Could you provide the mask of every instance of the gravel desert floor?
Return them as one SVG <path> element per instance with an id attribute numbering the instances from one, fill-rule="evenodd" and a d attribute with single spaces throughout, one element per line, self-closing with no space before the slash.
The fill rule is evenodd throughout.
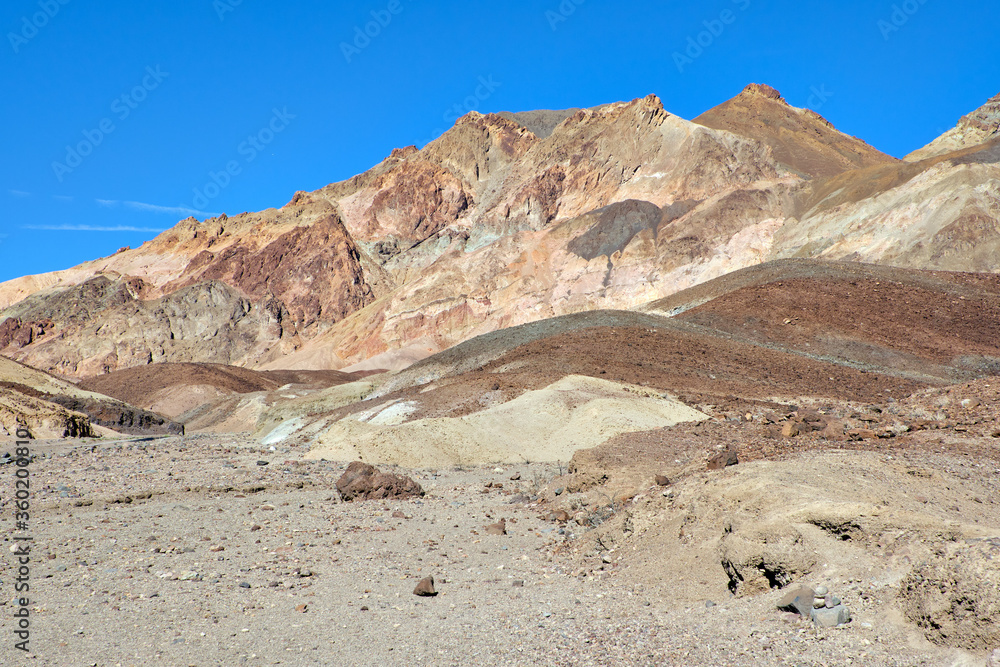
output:
<path id="1" fill-rule="evenodd" d="M 971 654 L 941 649 L 925 641 L 892 610 L 893 585 L 876 577 L 841 584 L 839 592 L 852 611 L 851 624 L 822 630 L 776 607 L 780 590 L 753 596 L 695 600 L 642 584 L 643 578 L 631 575 L 627 553 L 593 553 L 586 538 L 590 525 L 549 520 L 546 485 L 566 470 L 550 463 L 406 471 L 426 489 L 424 498 L 340 502 L 335 486 L 344 464 L 302 460 L 305 448 L 267 448 L 240 436 L 199 436 L 103 441 L 69 440 L 32 442 L 30 536 L 30 655 L 13 649 L 13 531 L 5 532 L 2 628 L 4 659 L 39 665 L 803 665 L 979 665 Z M 415 596 L 414 586 L 427 575 L 434 578 L 437 596 Z M 490 534 L 485 527 L 505 518 L 506 535 Z M 15 465 L 5 465 L 4 484 L 13 484 Z"/>

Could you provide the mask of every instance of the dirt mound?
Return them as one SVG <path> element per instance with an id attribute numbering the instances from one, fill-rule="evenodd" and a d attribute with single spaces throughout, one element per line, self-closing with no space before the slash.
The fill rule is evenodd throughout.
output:
<path id="1" fill-rule="evenodd" d="M 361 375 L 329 370 L 318 371 L 294 370 L 255 371 L 234 366 L 203 363 L 165 363 L 140 366 L 86 378 L 79 383 L 81 387 L 122 399 L 139 400 L 142 407 L 173 417 L 177 417 L 205 404 L 215 403 L 237 394 L 274 391 L 286 385 L 315 388 L 329 387 L 352 381 Z"/>
<path id="2" fill-rule="evenodd" d="M 669 318 L 621 311 L 595 311 L 546 320 L 481 336 L 429 358 L 388 379 L 372 394 L 372 398 L 402 396 L 434 382 L 435 391 L 450 394 L 456 401 L 473 388 L 495 384 L 514 394 L 550 384 L 569 373 L 671 391 L 758 398 L 812 396 L 844 397 L 859 400 L 880 400 L 886 397 L 904 398 L 924 382 L 863 370 L 749 342 L 734 340 L 731 336 Z"/>
<path id="3" fill-rule="evenodd" d="M 615 435 L 688 421 L 706 419 L 705 415 L 655 391 L 592 378 L 570 375 L 546 387 L 526 392 L 514 399 L 490 406 L 488 394 L 481 397 L 481 410 L 465 416 L 411 419 L 423 397 L 421 393 L 408 401 L 388 400 L 369 406 L 362 404 L 311 439 L 315 443 L 308 457 L 338 460 L 356 460 L 419 467 L 500 462 L 568 461 L 576 449 L 592 447 Z"/>
<path id="4" fill-rule="evenodd" d="M 915 567 L 902 583 L 900 595 L 906 617 L 924 630 L 927 637 L 936 643 L 960 647 L 979 652 L 986 652 L 1000 645 L 1000 605 L 996 593 L 1000 588 L 1000 536 L 989 539 L 978 538 L 948 541 L 937 546 L 927 560 Z"/>
<path id="5" fill-rule="evenodd" d="M 915 617 L 951 618 L 952 628 L 965 625 L 967 641 L 950 643 L 981 651 L 995 640 L 996 621 L 995 580 L 977 580 L 977 573 L 995 575 L 996 568 L 987 558 L 1000 528 L 996 518 L 996 502 L 985 495 L 996 488 L 996 480 L 965 478 L 974 461 L 946 472 L 938 462 L 915 454 L 889 457 L 875 452 L 823 452 L 798 453 L 787 460 L 743 463 L 716 472 L 699 471 L 677 479 L 668 489 L 653 485 L 651 475 L 643 489 L 625 496 L 614 495 L 616 514 L 589 537 L 588 543 L 605 552 L 620 553 L 630 582 L 662 590 L 687 600 L 753 596 L 775 590 L 795 581 L 830 581 L 855 611 L 877 587 L 892 600 L 902 587 L 904 598 L 927 600 L 927 591 L 941 589 L 952 573 L 963 583 L 949 586 L 942 599 L 913 606 Z M 592 491 L 552 499 L 555 506 L 603 504 L 601 492 L 615 492 L 613 481 Z M 967 552 L 969 556 L 963 563 L 948 560 L 948 554 Z M 964 597 L 973 609 L 967 615 L 957 602 Z M 562 477 L 550 483 L 573 488 Z"/>

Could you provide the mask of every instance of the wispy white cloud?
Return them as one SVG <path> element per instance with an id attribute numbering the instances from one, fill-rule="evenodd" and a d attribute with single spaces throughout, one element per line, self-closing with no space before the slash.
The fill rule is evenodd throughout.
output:
<path id="1" fill-rule="evenodd" d="M 64 224 L 62 225 L 28 225 L 22 226 L 22 229 L 45 231 L 74 231 L 97 232 L 161 232 L 166 230 L 162 228 L 148 228 L 122 225 L 114 226 L 105 226 L 70 224 Z"/>
<path id="2" fill-rule="evenodd" d="M 217 216 L 217 213 L 207 212 L 180 206 L 164 206 L 132 201 L 124 201 L 125 205 L 135 209 L 161 213 L 165 213 L 187 215 L 199 217 Z"/>
<path id="3" fill-rule="evenodd" d="M 13 196 L 23 198 L 32 196 L 32 193 L 18 190 L 14 189 L 9 189 L 8 192 Z"/>
<path id="4" fill-rule="evenodd" d="M 107 207 L 113 207 L 123 204 L 124 206 L 138 210 L 156 213 L 201 217 L 211 217 L 218 216 L 218 213 L 202 211 L 182 206 L 165 206 L 134 201 L 123 200 L 94 199 L 99 205 Z"/>

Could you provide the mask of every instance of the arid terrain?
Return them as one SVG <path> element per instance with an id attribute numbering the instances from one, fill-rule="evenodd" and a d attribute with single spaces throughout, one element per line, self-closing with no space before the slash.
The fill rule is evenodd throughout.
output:
<path id="1" fill-rule="evenodd" d="M 670 113 L 656 96 L 591 108 L 464 116 L 428 146 L 399 148 L 371 170 L 312 192 L 298 192 L 280 209 L 182 222 L 148 243 L 67 270 L 0 283 L 0 471 L 12 491 L 16 469 L 30 472 L 31 601 L 11 600 L 16 531 L 6 532 L 2 630 L 8 634 L 16 607 L 30 612 L 34 665 L 173 665 L 1000 665 L 1000 155 L 995 97 L 929 145 L 898 161 L 785 100 L 770 86 L 756 84 L 689 122 Z M 0 494 L 5 519 L 17 510 L 11 492 Z"/>

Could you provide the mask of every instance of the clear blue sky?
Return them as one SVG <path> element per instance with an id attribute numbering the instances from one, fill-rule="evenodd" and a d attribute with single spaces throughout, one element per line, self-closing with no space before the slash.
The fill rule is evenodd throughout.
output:
<path id="1" fill-rule="evenodd" d="M 471 106 L 483 112 L 588 106 L 657 93 L 669 111 L 688 119 L 738 93 L 750 81 L 777 87 L 792 105 L 812 105 L 838 127 L 897 157 L 922 146 L 1000 90 L 1000 52 L 994 2 L 934 0 L 817 2 L 746 0 L 630 3 L 595 0 L 500 2 L 401 0 L 267 2 L 263 0 L 176 0 L 164 1 L 6 0 L 0 9 L 3 157 L 0 167 L 0 280 L 66 267 L 139 244 L 188 215 L 183 209 L 233 214 L 284 205 L 296 190 L 311 190 L 366 170 L 398 146 L 426 143 Z M 375 37 L 355 38 L 374 20 L 367 28 Z M 676 54 L 696 56 L 678 64 Z M 699 38 L 704 46 L 684 53 Z M 212 187 L 212 172 L 225 187 Z"/>

